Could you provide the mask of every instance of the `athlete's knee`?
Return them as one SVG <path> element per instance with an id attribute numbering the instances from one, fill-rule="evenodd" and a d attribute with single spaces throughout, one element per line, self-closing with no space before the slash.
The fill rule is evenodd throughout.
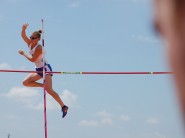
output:
<path id="1" fill-rule="evenodd" d="M 25 86 L 29 86 L 29 81 L 27 80 L 23 80 L 22 84 Z"/>

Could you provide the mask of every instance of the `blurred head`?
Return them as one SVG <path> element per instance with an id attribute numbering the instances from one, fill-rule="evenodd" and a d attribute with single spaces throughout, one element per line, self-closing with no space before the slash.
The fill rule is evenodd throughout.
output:
<path id="1" fill-rule="evenodd" d="M 157 31 L 165 40 L 171 40 L 171 37 L 175 37 L 173 35 L 175 34 L 176 36 L 176 33 L 181 35 L 183 34 L 181 34 L 184 29 L 185 15 L 185 0 L 154 0 L 155 16 L 155 20 L 154 24 Z"/>

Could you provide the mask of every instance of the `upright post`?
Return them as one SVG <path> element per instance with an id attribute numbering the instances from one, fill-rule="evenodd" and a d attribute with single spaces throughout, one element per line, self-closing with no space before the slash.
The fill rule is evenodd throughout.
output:
<path id="1" fill-rule="evenodd" d="M 43 64 L 43 84 L 44 98 L 44 126 L 45 134 L 45 138 L 47 138 L 47 118 L 46 103 L 46 91 L 45 76 L 45 63 L 44 48 L 44 21 L 42 18 L 42 50 Z"/>

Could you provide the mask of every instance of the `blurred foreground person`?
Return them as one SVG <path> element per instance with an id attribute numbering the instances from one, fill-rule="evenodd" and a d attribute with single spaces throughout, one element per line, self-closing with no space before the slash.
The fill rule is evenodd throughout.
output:
<path id="1" fill-rule="evenodd" d="M 174 79 L 176 84 L 177 90 L 177 94 L 179 99 L 182 112 L 183 119 L 185 125 L 185 0 L 154 0 L 154 21 L 155 27 L 157 31 L 162 37 L 164 40 L 166 47 L 169 63 L 173 72 L 174 72 Z"/>

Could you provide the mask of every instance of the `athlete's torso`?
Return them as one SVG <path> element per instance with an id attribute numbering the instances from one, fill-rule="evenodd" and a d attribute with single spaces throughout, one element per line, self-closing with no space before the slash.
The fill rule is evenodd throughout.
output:
<path id="1" fill-rule="evenodd" d="M 44 63 L 43 56 L 41 53 L 39 56 L 34 63 L 35 63 L 36 68 L 38 68 L 43 67 L 46 63 L 46 59 Z M 28 46 L 30 51 L 28 52 L 33 56 L 38 46 L 43 46 L 38 43 L 37 44 L 34 48 L 32 48 L 32 44 L 31 44 Z M 43 54 L 45 54 L 45 51 L 43 51 Z"/>

